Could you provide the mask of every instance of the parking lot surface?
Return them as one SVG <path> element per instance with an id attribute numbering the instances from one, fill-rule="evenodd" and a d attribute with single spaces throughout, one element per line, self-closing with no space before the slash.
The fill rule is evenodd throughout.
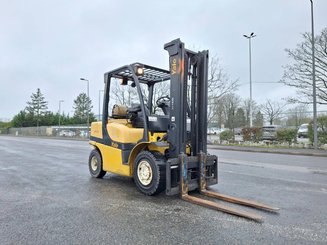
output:
<path id="1" fill-rule="evenodd" d="M 302 156 L 215 150 L 211 149 L 210 152 L 219 156 L 219 184 L 212 187 L 214 191 L 259 201 L 281 208 L 279 214 L 264 212 L 230 204 L 228 205 L 249 211 L 254 211 L 264 217 L 264 223 L 258 223 L 234 216 L 201 207 L 184 201 L 177 197 L 168 197 L 163 194 L 149 198 L 138 192 L 131 179 L 108 174 L 102 180 L 89 177 L 87 161 L 91 148 L 86 141 L 63 140 L 0 136 L 0 244 L 178 244 L 182 243 L 189 244 L 327 244 L 327 157 Z"/>

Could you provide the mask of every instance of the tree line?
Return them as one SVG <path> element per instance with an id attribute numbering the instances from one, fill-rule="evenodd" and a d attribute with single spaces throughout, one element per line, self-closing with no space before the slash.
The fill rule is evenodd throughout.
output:
<path id="1" fill-rule="evenodd" d="M 17 114 L 13 118 L 10 124 L 13 127 L 28 127 L 49 126 L 58 125 L 60 116 L 60 121 L 61 125 L 66 125 L 87 124 L 87 118 L 88 114 L 91 122 L 96 120 L 94 114 L 92 111 L 92 102 L 88 96 L 84 93 L 80 93 L 74 101 L 73 107 L 74 111 L 74 115 L 70 116 L 69 114 L 61 113 L 59 115 L 59 111 L 55 113 L 48 110 L 48 102 L 45 98 L 40 89 L 41 88 L 37 88 L 36 92 L 31 94 L 30 101 L 26 102 L 27 106 Z"/>

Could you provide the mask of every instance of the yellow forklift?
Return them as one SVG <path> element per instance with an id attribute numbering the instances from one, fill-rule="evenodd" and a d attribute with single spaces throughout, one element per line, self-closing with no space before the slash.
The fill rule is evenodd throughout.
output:
<path id="1" fill-rule="evenodd" d="M 274 212 L 279 209 L 267 205 L 248 200 L 232 197 L 208 190 L 208 186 L 218 184 L 218 161 L 217 156 L 208 154 L 207 149 L 208 54 L 208 50 L 197 52 L 185 49 L 184 44 L 179 38 L 164 45 L 164 49 L 169 52 L 169 71 L 140 63 L 129 64 L 104 74 L 104 92 L 102 121 L 92 123 L 91 128 L 90 143 L 94 148 L 89 155 L 89 170 L 92 177 L 101 178 L 108 172 L 133 178 L 138 190 L 146 195 L 154 195 L 163 191 L 168 195 L 180 195 L 182 199 L 194 203 L 214 209 L 254 220 L 261 221 L 262 217 L 256 214 L 239 210 L 205 199 L 189 195 L 190 191 L 198 190 L 203 195 L 220 199 L 226 201 Z"/>

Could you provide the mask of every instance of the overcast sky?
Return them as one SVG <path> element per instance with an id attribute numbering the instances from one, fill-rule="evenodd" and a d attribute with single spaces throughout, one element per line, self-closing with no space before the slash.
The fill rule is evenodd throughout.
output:
<path id="1" fill-rule="evenodd" d="M 176 38 L 181 38 L 188 48 L 208 49 L 211 55 L 217 54 L 222 64 L 232 79 L 239 79 L 241 85 L 238 93 L 244 98 L 249 98 L 249 83 L 248 42 L 242 35 L 253 32 L 257 35 L 252 42 L 253 99 L 260 104 L 267 99 L 278 100 L 294 92 L 291 88 L 275 83 L 264 84 L 255 82 L 276 82 L 281 79 L 283 72 L 282 66 L 290 62 L 284 50 L 286 48 L 294 48 L 301 40 L 301 33 L 311 31 L 310 0 L 277 0 L 271 1 L 257 0 L 245 1 L 237 0 L 221 1 L 217 0 L 209 1 L 123 1 L 95 0 L 91 1 L 75 0 L 68 1 L 58 0 L 54 1 L 28 0 L 0 0 L 0 119 L 11 118 L 24 108 L 32 93 L 39 87 L 49 103 L 49 110 L 57 112 L 59 100 L 65 100 L 61 107 L 65 113 L 73 114 L 73 100 L 82 92 L 86 92 L 86 82 L 80 80 L 80 76 L 90 80 L 90 94 L 94 107 L 94 112 L 98 114 L 98 91 L 103 89 L 103 74 L 112 69 L 136 61 L 168 69 L 168 54 L 163 48 L 164 44 Z M 315 33 L 319 33 L 327 24 L 327 0 L 315 0 Z"/>

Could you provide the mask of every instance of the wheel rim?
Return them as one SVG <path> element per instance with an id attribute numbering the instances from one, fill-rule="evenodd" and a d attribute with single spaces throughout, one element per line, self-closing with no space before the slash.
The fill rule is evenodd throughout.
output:
<path id="1" fill-rule="evenodd" d="M 93 172 L 97 171 L 98 165 L 98 161 L 96 157 L 94 155 L 91 160 L 91 167 L 92 171 L 95 171 Z"/>
<path id="2" fill-rule="evenodd" d="M 152 174 L 152 169 L 149 162 L 145 160 L 144 160 L 139 163 L 137 171 L 138 178 L 142 185 L 146 186 L 150 184 L 152 180 L 153 175 Z"/>

